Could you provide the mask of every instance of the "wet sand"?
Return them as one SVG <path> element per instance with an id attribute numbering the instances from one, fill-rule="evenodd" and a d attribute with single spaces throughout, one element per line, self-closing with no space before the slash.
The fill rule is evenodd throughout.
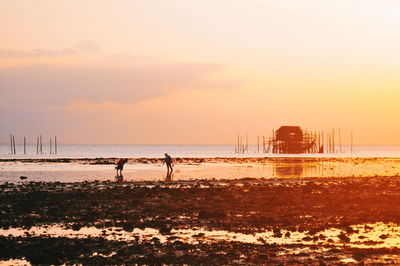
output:
<path id="1" fill-rule="evenodd" d="M 347 263 L 400 263 L 400 207 L 400 177 L 376 177 L 307 178 L 288 178 L 178 181 L 169 183 L 152 181 L 144 182 L 82 182 L 70 183 L 46 182 L 4 183 L 0 185 L 0 260 L 26 261 L 35 264 L 61 264 L 65 263 L 104 264 L 174 264 L 250 264 L 293 263 L 313 264 L 326 263 L 334 264 Z"/>

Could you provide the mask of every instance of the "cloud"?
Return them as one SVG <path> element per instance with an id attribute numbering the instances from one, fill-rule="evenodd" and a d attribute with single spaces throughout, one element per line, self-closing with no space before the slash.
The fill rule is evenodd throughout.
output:
<path id="1" fill-rule="evenodd" d="M 12 101 L 24 101 L 39 104 L 64 105 L 74 99 L 80 99 L 92 102 L 98 102 L 109 101 L 121 103 L 134 103 L 149 98 L 162 96 L 172 91 L 186 89 L 220 89 L 236 87 L 240 82 L 236 80 L 214 77 L 225 70 L 225 65 L 206 63 L 202 64 L 196 63 L 168 63 L 142 62 L 117 65 L 102 61 L 105 64 L 93 65 L 95 64 L 75 65 L 36 64 L 32 65 L 0 68 L 0 95 L 3 99 L 13 96 Z"/>
<path id="2" fill-rule="evenodd" d="M 78 56 L 84 54 L 92 55 L 96 54 L 100 54 L 102 51 L 100 44 L 98 42 L 91 40 L 86 40 L 76 44 L 73 48 L 67 48 L 59 50 L 43 49 L 22 50 L 8 49 L 0 49 L 0 59 L 6 59 L 27 58 L 44 58 L 59 57 Z"/>
<path id="3" fill-rule="evenodd" d="M 106 140 L 106 135 L 120 134 L 115 130 L 115 126 L 126 119 L 140 123 L 147 123 L 147 128 L 151 131 L 149 122 L 141 121 L 141 116 L 151 112 L 155 107 L 154 121 L 166 119 L 163 113 L 182 101 L 200 105 L 203 109 L 205 102 L 195 97 L 188 96 L 176 102 L 172 96 L 182 93 L 200 92 L 207 91 L 211 96 L 213 91 L 228 91 L 241 85 L 243 81 L 233 78 L 227 78 L 228 66 L 221 64 L 211 63 L 173 62 L 153 57 L 135 56 L 123 54 L 99 58 L 90 58 L 88 62 L 75 65 L 55 63 L 8 66 L 0 67 L 0 120 L 2 124 L 0 131 L 0 136 L 13 132 L 33 136 L 46 132 L 51 132 L 71 142 L 82 141 L 81 137 L 87 137 L 95 135 L 97 139 L 90 140 L 100 142 Z M 152 104 L 154 100 L 158 103 L 163 101 L 163 109 L 159 110 L 157 105 Z M 123 134 L 134 134 L 136 125 L 129 126 L 130 131 Z M 149 135 L 147 130 L 143 136 Z"/>
<path id="4" fill-rule="evenodd" d="M 17 50 L 9 49 L 0 49 L 0 59 L 5 59 L 24 58 L 28 58 L 49 57 L 59 57 L 76 56 L 81 54 L 78 50 L 70 48 L 65 48 L 67 49 L 60 50 L 38 49 L 34 49 L 30 51 Z"/>

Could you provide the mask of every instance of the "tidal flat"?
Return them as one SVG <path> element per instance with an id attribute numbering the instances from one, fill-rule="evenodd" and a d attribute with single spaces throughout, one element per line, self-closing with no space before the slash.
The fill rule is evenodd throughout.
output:
<path id="1" fill-rule="evenodd" d="M 400 263 L 400 205 L 400 176 L 374 177 L 306 178 L 282 178 L 260 179 L 248 178 L 225 180 L 181 180 L 168 183 L 155 181 L 129 182 L 96 181 L 67 183 L 53 182 L 36 182 L 4 183 L 0 185 L 0 259 L 1 263 L 62 264 L 219 264 L 248 264 L 293 263 L 315 264 L 324 263 Z"/>

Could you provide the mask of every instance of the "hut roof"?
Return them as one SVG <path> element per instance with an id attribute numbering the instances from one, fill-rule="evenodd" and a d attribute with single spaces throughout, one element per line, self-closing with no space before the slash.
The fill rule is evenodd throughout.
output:
<path id="1" fill-rule="evenodd" d="M 276 132 L 276 140 L 297 140 L 301 141 L 303 138 L 303 132 L 300 126 L 281 126 Z"/>

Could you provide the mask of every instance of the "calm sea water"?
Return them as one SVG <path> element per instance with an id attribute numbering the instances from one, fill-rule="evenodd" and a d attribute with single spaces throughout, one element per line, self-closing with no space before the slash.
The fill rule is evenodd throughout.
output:
<path id="1" fill-rule="evenodd" d="M 209 163 L 199 164 L 175 164 L 174 180 L 206 179 L 211 178 L 220 179 L 231 179 L 247 177 L 258 178 L 271 178 L 324 177 L 395 176 L 400 176 L 400 146 L 360 146 L 354 147 L 354 153 L 349 152 L 351 148 L 344 146 L 341 153 L 327 154 L 306 154 L 284 155 L 288 157 L 364 157 L 359 159 L 341 160 L 306 160 L 302 162 L 281 160 L 276 161 L 272 160 L 262 164 L 240 163 L 223 163 L 215 164 Z M 229 145 L 224 146 L 206 145 L 201 146 L 179 145 L 59 145 L 58 154 L 51 154 L 48 146 L 43 146 L 43 154 L 36 154 L 36 146 L 28 146 L 26 155 L 23 151 L 23 146 L 16 146 L 17 155 L 11 155 L 9 145 L 0 145 L 0 158 L 6 159 L 17 158 L 115 158 L 125 157 L 134 158 L 162 158 L 166 152 L 175 157 L 254 157 L 267 156 L 271 157 L 283 155 L 257 153 L 257 146 L 250 146 L 247 153 L 239 155 L 235 153 L 235 146 Z M 66 182 L 97 180 L 115 180 L 115 170 L 113 165 L 95 165 L 71 163 L 30 163 L 0 162 L 0 182 L 20 182 L 19 176 L 27 176 L 29 181 Z M 148 180 L 165 180 L 166 169 L 165 165 L 159 164 L 127 164 L 124 170 L 124 178 L 129 181 Z"/>
<path id="2" fill-rule="evenodd" d="M 235 145 L 58 145 L 58 154 L 50 154 L 50 149 L 49 145 L 43 145 L 42 153 L 36 154 L 36 145 L 28 145 L 26 148 L 26 154 L 24 154 L 24 148 L 21 144 L 16 146 L 16 154 L 12 156 L 10 145 L 0 145 L 0 158 L 4 159 L 7 158 L 97 158 L 122 157 L 139 158 L 143 157 L 148 158 L 162 158 L 166 152 L 174 157 L 257 157 L 261 156 L 316 157 L 400 157 L 400 146 L 354 146 L 352 154 L 349 146 L 343 146 L 341 152 L 330 154 L 303 154 L 289 155 L 265 154 L 257 152 L 257 146 L 249 146 L 249 151 L 244 154 L 235 154 Z"/>

